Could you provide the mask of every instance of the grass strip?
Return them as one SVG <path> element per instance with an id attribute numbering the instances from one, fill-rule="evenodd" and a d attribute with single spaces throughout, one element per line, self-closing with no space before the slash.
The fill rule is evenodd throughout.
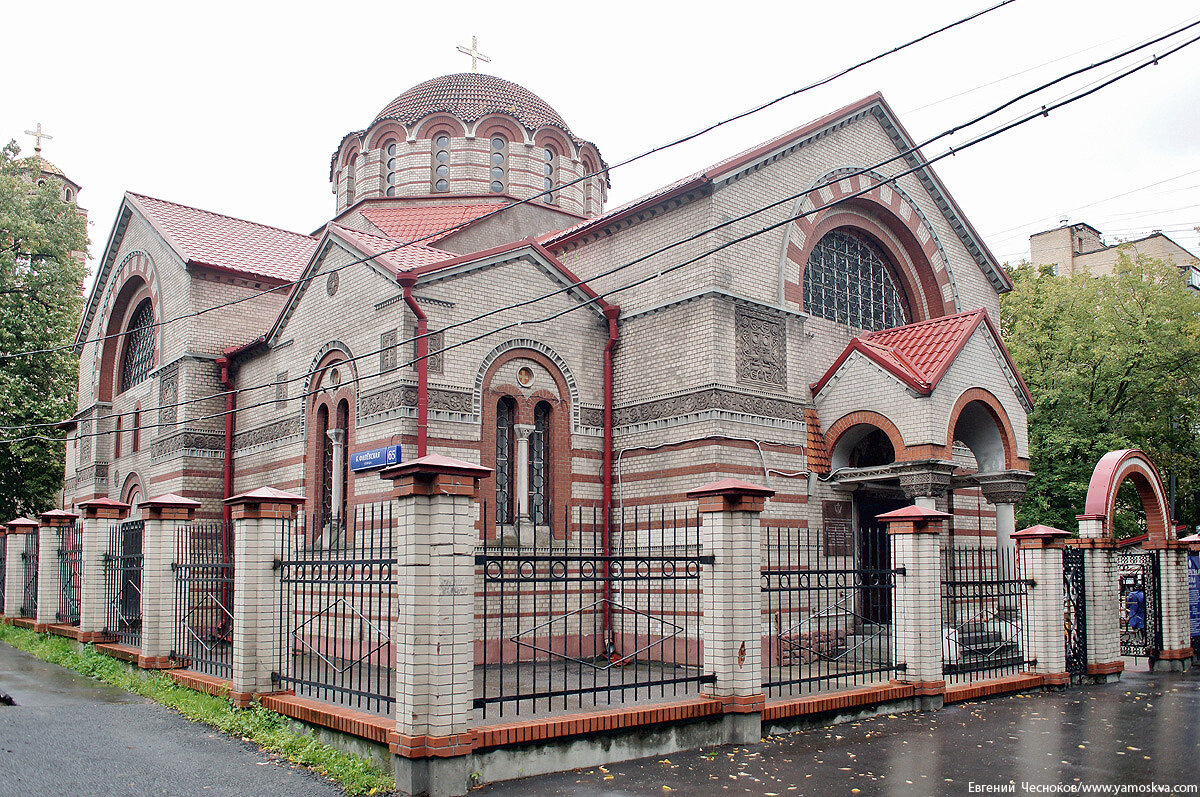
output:
<path id="1" fill-rule="evenodd" d="M 244 709 L 235 707 L 229 699 L 205 694 L 177 684 L 159 673 L 136 674 L 115 659 L 98 653 L 89 644 L 81 651 L 70 640 L 0 623 L 0 640 L 36 657 L 129 692 L 151 699 L 180 713 L 191 720 L 207 724 L 227 734 L 253 743 L 339 783 L 349 795 L 369 795 L 390 793 L 396 788 L 393 776 L 380 770 L 363 757 L 339 751 L 290 727 L 287 718 L 256 704 Z"/>

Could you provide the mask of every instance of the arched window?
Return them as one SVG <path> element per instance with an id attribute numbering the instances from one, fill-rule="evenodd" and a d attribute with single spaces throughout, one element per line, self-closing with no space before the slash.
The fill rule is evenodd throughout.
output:
<path id="1" fill-rule="evenodd" d="M 450 136 L 443 133 L 436 136 L 433 141 L 432 156 L 432 164 L 431 168 L 433 188 L 434 192 L 449 192 L 449 166 L 450 154 L 449 150 L 450 144 Z"/>
<path id="2" fill-rule="evenodd" d="M 333 448 L 333 443 L 328 434 L 329 428 L 329 413 L 327 405 L 320 405 L 317 411 L 317 421 L 315 427 L 317 449 L 320 453 L 317 475 L 316 494 L 318 498 L 317 512 L 319 517 L 313 527 L 319 531 L 332 513 Z"/>
<path id="3" fill-rule="evenodd" d="M 557 154 L 554 149 L 550 147 L 546 147 L 543 151 L 543 158 L 544 162 L 543 167 L 544 177 L 543 190 L 547 192 L 552 192 L 544 195 L 543 200 L 548 203 L 554 203 L 556 200 L 556 195 L 551 191 L 557 183 L 557 176 L 558 159 Z"/>
<path id="4" fill-rule="evenodd" d="M 490 190 L 494 193 L 502 193 L 506 190 L 507 180 L 507 166 L 508 140 L 502 136 L 496 135 L 491 138 L 491 154 L 490 158 L 491 168 L 491 177 Z"/>
<path id="5" fill-rule="evenodd" d="M 346 169 L 346 205 L 349 206 L 355 202 L 356 194 L 357 153 L 350 157 Z"/>
<path id="6" fill-rule="evenodd" d="M 140 449 L 141 439 L 141 409 L 140 405 L 135 408 L 132 419 L 131 452 L 137 453 Z"/>
<path id="7" fill-rule="evenodd" d="M 113 455 L 114 459 L 121 457 L 122 453 L 122 417 L 119 413 L 115 418 L 114 439 L 114 444 Z"/>
<path id="8" fill-rule="evenodd" d="M 495 515 L 497 524 L 511 524 L 513 520 L 513 468 L 514 452 L 513 427 L 516 417 L 516 402 L 511 396 L 504 396 L 498 399 L 496 417 L 496 465 L 495 469 L 496 487 L 496 511 Z"/>
<path id="9" fill-rule="evenodd" d="M 585 216 L 591 216 L 593 212 L 593 182 L 594 178 L 590 176 L 594 172 L 594 168 L 590 161 L 585 159 L 582 163 L 583 172 L 586 176 L 581 184 L 583 191 L 583 208 Z"/>
<path id="10" fill-rule="evenodd" d="M 534 428 L 530 440 L 529 480 L 529 505 L 531 518 L 535 524 L 545 524 L 550 522 L 550 507 L 548 482 L 550 470 L 550 427 L 551 405 L 543 400 L 536 405 L 534 415 Z"/>
<path id="11" fill-rule="evenodd" d="M 125 391 L 147 378 L 154 365 L 155 353 L 155 335 L 153 313 L 153 305 L 150 299 L 146 298 L 137 307 L 126 330 L 121 367 L 120 392 Z"/>
<path id="12" fill-rule="evenodd" d="M 334 471 L 340 475 L 340 505 L 336 507 L 336 514 L 345 521 L 348 493 L 349 469 L 349 406 L 347 400 L 341 400 L 337 406 L 335 420 L 336 428 L 341 431 L 341 443 L 339 447 L 341 460 Z"/>
<path id="13" fill-rule="evenodd" d="M 868 331 L 901 326 L 909 322 L 910 312 L 906 297 L 895 281 L 893 268 L 879 247 L 864 236 L 847 229 L 839 229 L 828 233 L 818 241 L 808 259 L 803 276 L 804 312 Z"/>
<path id="14" fill-rule="evenodd" d="M 400 161 L 398 155 L 398 146 L 396 141 L 390 140 L 384 143 L 383 149 L 385 161 L 385 195 L 391 197 L 396 195 L 399 178 Z"/>

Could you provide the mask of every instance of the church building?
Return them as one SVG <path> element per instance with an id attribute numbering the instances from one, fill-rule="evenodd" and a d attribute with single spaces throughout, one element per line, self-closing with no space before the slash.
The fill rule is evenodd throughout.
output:
<path id="1" fill-rule="evenodd" d="M 337 141 L 328 167 L 334 215 L 313 234 L 285 230 L 141 194 L 127 193 L 100 256 L 77 336 L 79 403 L 67 439 L 66 499 L 69 506 L 104 495 L 134 504 L 168 492 L 202 501 L 201 516 L 220 517 L 223 498 L 267 486 L 306 495 L 306 511 L 337 519 L 390 494 L 379 466 L 438 453 L 494 468 L 477 521 L 481 540 L 505 540 L 522 526 L 544 545 L 567 537 L 566 513 L 688 503 L 688 490 L 732 476 L 776 491 L 766 515 L 774 526 L 797 528 L 868 526 L 879 513 L 913 502 L 955 512 L 958 532 L 1007 538 L 1028 473 L 1027 417 L 1031 399 L 998 334 L 999 294 L 1012 287 L 1003 270 L 881 95 L 871 95 L 612 210 L 605 207 L 610 184 L 602 152 L 532 91 L 491 75 L 472 72 L 427 79 L 385 104 L 370 125 Z"/>

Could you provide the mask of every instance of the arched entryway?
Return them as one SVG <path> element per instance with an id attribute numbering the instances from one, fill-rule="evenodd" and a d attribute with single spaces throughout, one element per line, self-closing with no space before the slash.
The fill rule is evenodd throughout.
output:
<path id="1" fill-rule="evenodd" d="M 306 392 L 309 396 L 306 457 L 306 480 L 311 501 L 309 508 L 311 515 L 308 534 L 310 542 L 330 547 L 346 543 L 346 522 L 354 504 L 354 481 L 349 470 L 349 452 L 354 444 L 355 428 L 355 388 L 357 376 L 349 351 L 343 347 L 330 345 L 318 358 L 311 374 Z"/>

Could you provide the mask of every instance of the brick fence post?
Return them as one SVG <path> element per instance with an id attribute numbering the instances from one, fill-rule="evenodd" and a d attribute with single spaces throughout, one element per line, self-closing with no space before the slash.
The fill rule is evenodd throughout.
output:
<path id="1" fill-rule="evenodd" d="M 1159 569 L 1158 592 L 1157 598 L 1160 609 L 1162 645 L 1153 659 L 1152 671 L 1183 671 L 1188 669 L 1193 653 L 1191 642 L 1187 564 L 1188 544 L 1176 539 L 1167 539 L 1159 541 L 1147 541 L 1142 548 L 1158 558 Z"/>
<path id="2" fill-rule="evenodd" d="M 398 790 L 405 795 L 464 795 L 468 786 L 467 755 L 475 748 L 471 729 L 474 689 L 474 642 L 475 550 L 478 538 L 475 528 L 475 501 L 480 480 L 492 474 L 492 469 L 434 454 L 383 470 L 380 477 L 393 483 L 398 535 L 396 577 L 397 615 L 395 627 L 404 631 L 394 640 L 396 677 L 395 704 L 396 731 L 390 741 Z"/>
<path id="3" fill-rule="evenodd" d="M 38 577 L 38 604 L 35 630 L 43 631 L 49 626 L 60 622 L 58 618 L 61 589 L 61 560 L 58 554 L 62 544 L 61 536 L 65 528 L 74 525 L 78 518 L 77 514 L 60 510 L 51 510 L 40 515 Z"/>
<path id="4" fill-rule="evenodd" d="M 935 710 L 943 705 L 946 686 L 942 658 L 942 637 L 940 537 L 943 522 L 951 518 L 950 514 L 922 506 L 914 505 L 878 515 L 877 519 L 887 523 L 889 537 L 893 544 L 893 568 L 897 569 L 893 603 L 894 659 L 905 666 L 904 675 L 898 682 L 912 684 L 919 707 Z"/>
<path id="5" fill-rule="evenodd" d="M 233 597 L 233 635 L 231 697 L 236 705 L 244 707 L 250 704 L 252 695 L 279 691 L 271 676 L 277 666 L 280 647 L 280 599 L 278 575 L 275 569 L 275 560 L 283 548 L 281 537 L 292 532 L 299 506 L 305 501 L 305 497 L 271 488 L 262 488 L 226 499 L 232 510 L 234 550 Z"/>
<path id="6" fill-rule="evenodd" d="M 1084 549 L 1084 564 L 1087 653 L 1086 673 L 1093 681 L 1100 683 L 1119 680 L 1124 664 L 1120 652 L 1119 618 L 1120 608 L 1118 577 L 1115 560 L 1115 543 L 1105 535 L 1105 517 L 1101 515 L 1078 515 L 1079 538 L 1068 540 L 1067 544 Z"/>
<path id="7" fill-rule="evenodd" d="M 82 518 L 82 574 L 80 616 L 80 642 L 91 643 L 110 640 L 110 636 L 104 633 L 107 622 L 107 608 L 105 558 L 108 553 L 111 526 L 120 523 L 128 516 L 130 505 L 107 497 L 85 501 L 78 505 Z"/>
<path id="8" fill-rule="evenodd" d="M 141 607 L 142 617 L 141 650 L 137 663 L 139 667 L 157 669 L 173 667 L 172 658 L 177 620 L 176 603 L 176 582 L 173 566 L 179 529 L 193 521 L 200 502 L 174 494 L 167 494 L 141 503 L 144 525 L 142 544 Z"/>
<path id="9" fill-rule="evenodd" d="M 1031 672 L 1045 675 L 1045 685 L 1055 687 L 1070 684 L 1070 675 L 1067 670 L 1064 619 L 1064 587 L 1063 556 L 1064 540 L 1071 536 L 1070 532 L 1042 525 L 1036 525 L 1010 535 L 1017 547 L 1021 576 L 1033 582 L 1027 591 L 1025 620 L 1026 658 L 1034 662 Z"/>
<path id="10" fill-rule="evenodd" d="M 7 524 L 7 542 L 5 592 L 5 615 L 10 618 L 21 618 L 25 601 L 24 588 L 24 558 L 27 535 L 37 531 L 38 523 L 28 518 L 18 517 Z"/>
<path id="11" fill-rule="evenodd" d="M 761 552 L 760 516 L 767 500 L 775 491 L 734 479 L 724 479 L 687 492 L 688 497 L 697 500 L 700 517 L 701 555 L 713 556 L 713 562 L 702 568 L 700 625 L 705 671 L 717 679 L 705 692 L 725 702 L 724 733 L 726 743 L 745 744 L 761 740 L 761 715 L 765 702 L 762 685 Z"/>

